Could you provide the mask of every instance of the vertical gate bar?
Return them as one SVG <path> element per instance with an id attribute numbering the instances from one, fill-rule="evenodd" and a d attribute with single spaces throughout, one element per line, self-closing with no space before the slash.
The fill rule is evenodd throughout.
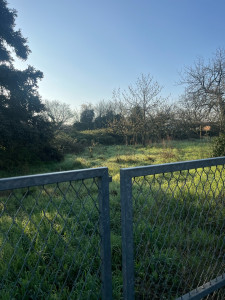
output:
<path id="1" fill-rule="evenodd" d="M 98 197 L 99 201 L 100 219 L 100 224 L 101 246 L 101 250 L 102 268 L 101 272 L 102 280 L 102 300 L 112 300 L 112 279 L 111 256 L 111 252 L 110 229 L 110 222 L 109 199 L 109 182 L 108 169 L 106 168 L 103 173 L 102 177 L 100 177 L 99 184 L 99 190 Z"/>
<path id="2" fill-rule="evenodd" d="M 125 300 L 133 300 L 134 298 L 134 256 L 133 233 L 133 215 L 132 192 L 132 178 L 127 174 L 125 170 L 121 169 L 120 172 L 120 187 L 121 209 L 122 235 L 122 260 L 123 282 L 123 295 Z"/>

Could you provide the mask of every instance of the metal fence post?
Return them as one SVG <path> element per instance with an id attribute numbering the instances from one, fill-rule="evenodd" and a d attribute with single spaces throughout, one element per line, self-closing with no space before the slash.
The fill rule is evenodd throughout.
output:
<path id="1" fill-rule="evenodd" d="M 102 271 L 102 300 L 108 300 L 112 299 L 112 281 L 111 258 L 111 253 L 110 230 L 110 223 L 109 200 L 109 182 L 108 169 L 106 168 L 102 176 L 99 181 L 99 196 L 100 224 L 101 246 Z"/>
<path id="2" fill-rule="evenodd" d="M 125 170 L 121 169 L 120 172 L 120 186 L 121 208 L 122 235 L 122 260 L 123 282 L 123 294 L 125 300 L 134 300 L 134 261 L 133 228 L 133 218 L 132 195 L 132 177 L 127 174 Z"/>

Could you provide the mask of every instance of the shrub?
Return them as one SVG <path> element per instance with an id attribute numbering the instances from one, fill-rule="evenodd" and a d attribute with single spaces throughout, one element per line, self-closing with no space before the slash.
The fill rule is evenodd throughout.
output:
<path id="1" fill-rule="evenodd" d="M 91 130 L 81 131 L 79 132 L 75 131 L 70 133 L 72 137 L 76 138 L 78 142 L 84 145 L 85 147 L 90 146 L 91 146 L 93 141 L 99 144 L 104 145 L 110 145 L 123 144 L 123 137 L 115 134 L 111 132 L 107 131 L 107 129 L 94 129 L 96 130 Z"/>
<path id="2" fill-rule="evenodd" d="M 58 132 L 55 137 L 54 142 L 55 146 L 62 155 L 69 153 L 77 153 L 81 152 L 84 148 L 84 145 L 76 141 L 78 140 L 70 136 L 64 132 Z"/>
<path id="3" fill-rule="evenodd" d="M 214 139 L 213 154 L 214 157 L 221 156 L 225 156 L 225 134 L 223 133 L 224 134 L 220 134 L 220 136 Z"/>

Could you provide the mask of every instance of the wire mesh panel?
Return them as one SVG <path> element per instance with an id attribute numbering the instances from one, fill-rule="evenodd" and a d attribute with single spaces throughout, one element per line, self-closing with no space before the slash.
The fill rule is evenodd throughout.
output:
<path id="1" fill-rule="evenodd" d="M 123 226 L 128 226 L 123 231 L 123 262 L 124 274 L 125 292 L 125 299 L 174 299 L 187 293 L 186 299 L 201 299 L 200 293 L 194 298 L 189 292 L 203 285 L 200 290 L 210 288 L 205 284 L 222 274 L 220 287 L 225 285 L 225 279 L 223 274 L 225 270 L 225 192 L 224 185 L 225 171 L 224 166 L 225 158 L 191 162 L 179 163 L 139 168 L 125 169 L 121 171 L 121 198 L 125 199 L 126 205 L 122 204 L 122 218 Z M 225 299 L 225 292 L 222 288 L 205 299 Z M 135 274 L 132 280 L 132 268 Z M 129 188 L 133 192 L 127 192 Z M 134 291 L 128 289 L 133 287 Z"/>
<path id="2" fill-rule="evenodd" d="M 59 173 L 56 179 L 54 174 L 47 176 L 16 178 L 8 183 L 7 179 L 0 182 L 0 190 L 5 186 L 24 186 L 27 179 L 29 185 L 25 187 L 6 190 L 0 192 L 0 298 L 7 299 L 111 299 L 111 266 L 109 228 L 109 215 L 107 186 L 108 182 L 107 168 L 101 168 L 90 171 L 74 171 L 66 174 L 68 178 L 63 178 L 64 173 Z M 37 182 L 48 182 L 37 186 Z M 84 178 L 94 176 L 91 178 Z"/>

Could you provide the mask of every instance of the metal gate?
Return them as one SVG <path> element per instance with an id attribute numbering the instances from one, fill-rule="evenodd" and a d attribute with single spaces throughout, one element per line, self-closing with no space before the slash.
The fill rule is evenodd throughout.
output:
<path id="1" fill-rule="evenodd" d="M 123 272 L 123 295 L 124 299 L 203 299 L 225 299 L 225 187 L 224 183 L 225 169 L 225 157 L 210 159 L 125 169 L 121 169 L 120 187 L 121 195 L 115 199 L 121 202 L 121 225 L 119 221 L 116 230 L 122 227 L 122 259 L 121 266 L 113 266 Z M 112 281 L 110 231 L 109 186 L 110 179 L 107 168 L 99 168 L 46 174 L 0 179 L 0 299 L 7 299 L 112 299 Z M 117 284 L 116 280 L 113 285 L 118 290 Z M 123 296 L 117 294 L 118 299 Z"/>
<path id="2" fill-rule="evenodd" d="M 17 177 L 0 180 L 0 299 L 7 299 L 112 299 L 111 253 L 110 244 L 109 199 L 109 180 L 107 168 L 99 168 L 38 175 Z"/>
<path id="3" fill-rule="evenodd" d="M 225 286 L 225 189 L 224 185 L 225 171 L 225 158 L 214 158 L 209 159 L 132 168 L 121 169 L 121 179 L 120 183 L 121 193 L 122 228 L 123 278 L 124 299 L 200 299 L 210 294 L 207 299 L 225 299 L 225 289 L 220 287 Z M 222 288 L 215 292 L 218 288 Z"/>

